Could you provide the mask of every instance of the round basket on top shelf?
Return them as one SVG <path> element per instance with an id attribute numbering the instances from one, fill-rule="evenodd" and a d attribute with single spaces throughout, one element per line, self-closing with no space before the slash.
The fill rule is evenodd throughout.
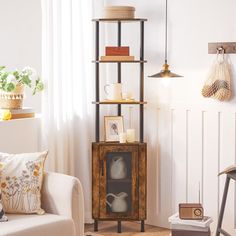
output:
<path id="1" fill-rule="evenodd" d="M 1 65 L 0 70 L 0 109 L 21 109 L 23 105 L 24 93 L 24 91 L 25 87 L 29 87 L 32 91 L 33 96 L 34 95 L 38 92 L 43 90 L 44 87 L 42 82 L 40 78 L 37 76 L 36 72 L 33 68 L 27 67 L 20 71 L 16 69 L 17 70 L 11 71 L 7 71 L 5 67 Z"/>
<path id="2" fill-rule="evenodd" d="M 135 15 L 135 8 L 131 6 L 106 6 L 104 9 L 104 18 L 109 19 L 133 19 Z"/>

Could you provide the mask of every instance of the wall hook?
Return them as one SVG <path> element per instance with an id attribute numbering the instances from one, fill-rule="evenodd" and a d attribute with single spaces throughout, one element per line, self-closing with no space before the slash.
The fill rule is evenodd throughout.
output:
<path id="1" fill-rule="evenodd" d="M 218 53 L 223 53 L 224 55 L 225 51 L 225 50 L 223 46 L 219 46 L 221 47 L 218 47 L 216 51 L 218 55 Z"/>
<path id="2" fill-rule="evenodd" d="M 212 43 L 208 43 L 208 53 L 211 54 L 215 54 L 223 52 L 223 53 L 230 54 L 236 54 L 236 42 L 216 42 Z"/>

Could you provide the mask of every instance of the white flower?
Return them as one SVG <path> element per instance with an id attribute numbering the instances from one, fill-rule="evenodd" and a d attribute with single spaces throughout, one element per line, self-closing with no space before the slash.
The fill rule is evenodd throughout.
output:
<path id="1" fill-rule="evenodd" d="M 26 74 L 33 78 L 36 78 L 37 77 L 37 73 L 36 70 L 30 67 L 25 67 L 22 71 L 23 74 Z"/>
<path id="2" fill-rule="evenodd" d="M 9 74 L 6 79 L 7 81 L 7 83 L 17 83 L 16 77 L 12 74 Z"/>

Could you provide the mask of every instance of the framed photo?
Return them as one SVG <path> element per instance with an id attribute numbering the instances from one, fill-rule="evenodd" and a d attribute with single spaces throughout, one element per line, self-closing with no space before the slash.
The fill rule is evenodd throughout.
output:
<path id="1" fill-rule="evenodd" d="M 104 118 L 105 136 L 105 140 L 106 142 L 110 142 L 119 141 L 119 134 L 123 132 L 124 132 L 123 116 L 105 116 Z"/>

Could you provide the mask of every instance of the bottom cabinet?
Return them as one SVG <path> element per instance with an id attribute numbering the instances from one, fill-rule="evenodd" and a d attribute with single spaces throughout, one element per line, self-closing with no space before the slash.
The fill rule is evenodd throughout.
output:
<path id="1" fill-rule="evenodd" d="M 92 143 L 92 177 L 93 197 L 92 201 L 93 207 L 93 217 L 95 221 L 100 220 L 113 220 L 117 221 L 130 220 L 139 220 L 144 221 L 146 218 L 146 177 L 147 179 L 146 170 L 146 143 L 132 143 L 128 144 L 112 143 L 99 142 L 99 143 Z"/>

